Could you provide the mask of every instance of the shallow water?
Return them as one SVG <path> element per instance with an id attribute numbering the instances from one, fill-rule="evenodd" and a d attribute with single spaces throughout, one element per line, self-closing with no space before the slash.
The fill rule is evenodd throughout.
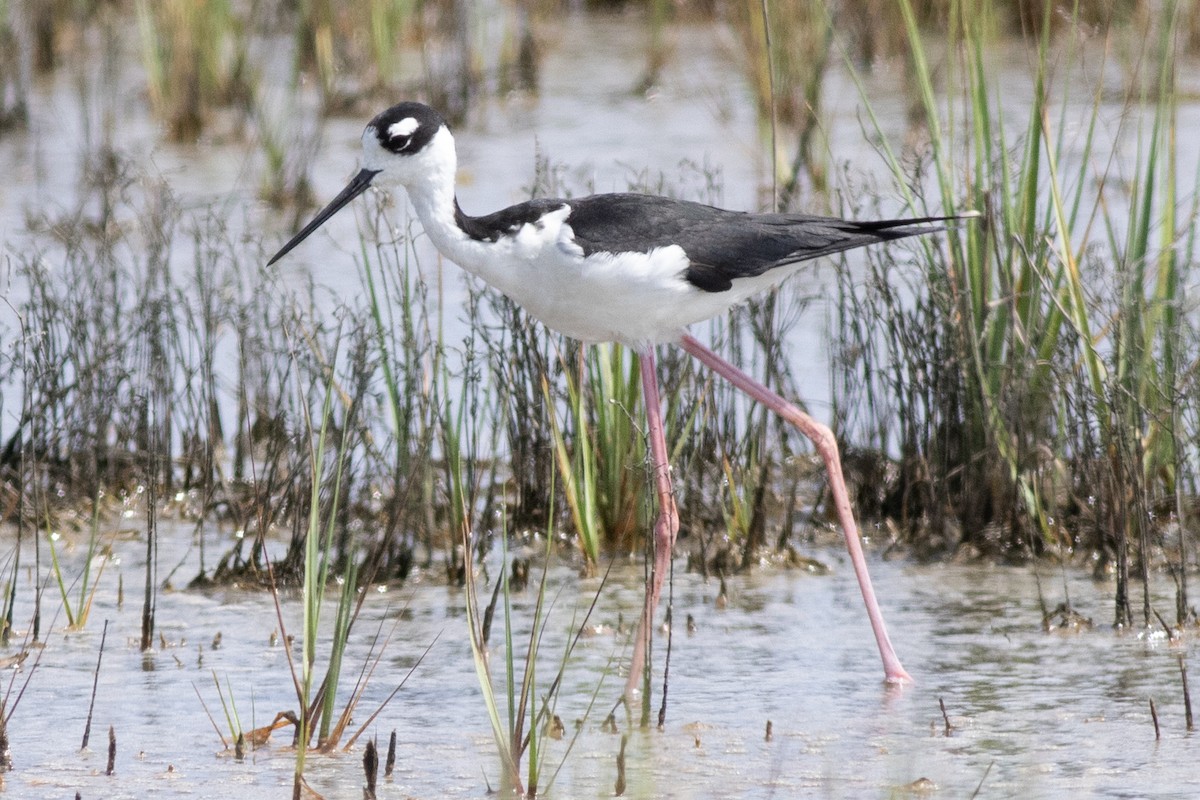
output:
<path id="1" fill-rule="evenodd" d="M 1193 796 L 1195 750 L 1185 727 L 1178 658 L 1194 653 L 1195 643 L 1171 644 L 1159 635 L 1117 634 L 1107 625 L 1113 589 L 1074 572 L 1041 576 L 1049 605 L 1062 601 L 1065 585 L 1077 609 L 1099 623 L 1091 631 L 1044 633 L 1032 569 L 981 566 L 923 566 L 873 559 L 872 568 L 897 648 L 917 684 L 902 691 L 886 687 L 852 572 L 840 548 L 811 550 L 834 569 L 826 576 L 771 566 L 728 580 L 729 604 L 717 608 L 718 585 L 676 568 L 668 716 L 664 731 L 638 729 L 619 710 L 618 727 L 628 733 L 626 797 L 889 797 L 923 778 L 936 784 L 939 796 L 966 797 L 982 784 L 981 797 Z M 196 696 L 197 690 L 228 736 L 212 675 L 231 693 L 244 727 L 253 727 L 296 705 L 283 646 L 270 644 L 278 625 L 270 595 L 258 591 L 162 592 L 158 599 L 158 626 L 168 644 L 144 655 L 138 651 L 142 542 L 120 536 L 83 632 L 64 632 L 61 618 L 51 625 L 38 667 L 13 675 L 18 687 L 31 678 L 8 728 L 16 769 L 5 778 L 10 797 L 63 797 L 77 790 L 85 797 L 202 796 L 279 797 L 289 784 L 294 757 L 287 729 L 240 764 L 222 747 Z M 353 637 L 342 692 L 349 692 L 378 625 L 400 620 L 357 714 L 356 729 L 436 638 L 430 654 L 368 731 L 385 748 L 390 731 L 398 732 L 397 770 L 381 797 L 477 797 L 497 781 L 497 762 L 468 644 L 463 592 L 445 586 L 437 570 L 388 591 L 372 588 Z M 566 671 L 557 711 L 567 725 L 568 739 L 547 743 L 547 774 L 564 764 L 547 797 L 611 797 L 620 738 L 600 728 L 618 694 L 629 641 L 613 629 L 638 613 L 640 568 L 617 566 L 590 622 L 599 631 L 583 638 Z M 599 586 L 561 560 L 549 568 L 548 597 L 554 598 L 539 667 L 539 685 L 548 686 L 565 640 Z M 329 798 L 359 796 L 362 739 L 352 752 L 311 756 L 307 773 L 312 786 Z M 79 750 L 104 619 L 110 624 L 101 668 L 89 751 Z M 162 563 L 177 562 L 191 527 L 164 525 Z M 536 594 L 532 588 L 515 595 L 514 625 L 526 631 Z M 119 743 L 115 776 L 103 775 L 109 725 Z M 289 631 L 298 632 L 300 606 L 293 597 L 282 608 Z M 1164 736 L 1156 742 L 1148 702 L 1155 699 Z M 564 755 L 575 721 L 587 717 L 573 752 Z M 180 583 L 195 573 L 195 550 L 176 575 Z M 946 736 L 938 701 L 944 701 L 954 729 Z M 66 554 L 69 575 L 79 570 L 79 549 Z M 116 607 L 118 572 L 128 597 Z M 658 709 L 661 675 L 657 671 L 653 704 Z M 502 666 L 502 650 L 492 647 L 495 669 Z M 772 742 L 763 740 L 768 719 L 774 725 Z M 694 634 L 682 623 L 691 614 Z"/>

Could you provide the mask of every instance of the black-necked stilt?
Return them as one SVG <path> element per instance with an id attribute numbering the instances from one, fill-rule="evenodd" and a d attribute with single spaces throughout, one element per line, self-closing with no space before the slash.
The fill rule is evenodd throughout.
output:
<path id="1" fill-rule="evenodd" d="M 453 137 L 441 115 L 421 103 L 403 102 L 374 117 L 362 135 L 363 167 L 346 188 L 269 261 L 274 263 L 372 184 L 404 186 L 429 238 L 444 256 L 499 289 L 547 326 L 586 342 L 616 341 L 634 348 L 639 354 L 659 515 L 654 528 L 656 554 L 633 652 L 626 695 L 635 692 L 678 527 L 655 372 L 654 347 L 671 341 L 793 424 L 813 441 L 827 468 L 833 498 L 889 683 L 910 682 L 891 644 L 872 588 L 832 432 L 685 332 L 688 325 L 716 315 L 781 282 L 809 259 L 873 243 L 942 230 L 928 225 L 948 218 L 924 218 L 863 222 L 794 214 L 741 213 L 695 203 L 639 194 L 602 194 L 572 200 L 536 199 L 479 218 L 466 215 L 455 196 L 456 154 Z"/>

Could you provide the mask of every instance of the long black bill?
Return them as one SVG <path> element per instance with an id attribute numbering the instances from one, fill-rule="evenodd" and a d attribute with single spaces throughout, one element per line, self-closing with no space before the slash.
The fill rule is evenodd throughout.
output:
<path id="1" fill-rule="evenodd" d="M 367 189 L 379 171 L 364 168 L 357 174 L 343 190 L 298 233 L 289 241 L 267 262 L 267 266 L 271 266 L 294 248 L 346 205 Z"/>

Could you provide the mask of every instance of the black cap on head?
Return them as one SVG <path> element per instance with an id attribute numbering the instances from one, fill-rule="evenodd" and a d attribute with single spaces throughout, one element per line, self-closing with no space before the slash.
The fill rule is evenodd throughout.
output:
<path id="1" fill-rule="evenodd" d="M 369 124 L 384 149 L 396 154 L 405 155 L 415 154 L 425 147 L 441 127 L 446 125 L 445 121 L 438 112 L 426 105 L 415 102 L 402 102 L 377 115 Z"/>

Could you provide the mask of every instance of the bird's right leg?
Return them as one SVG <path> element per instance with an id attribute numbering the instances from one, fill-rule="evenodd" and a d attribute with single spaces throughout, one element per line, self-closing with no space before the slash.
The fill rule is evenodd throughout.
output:
<path id="1" fill-rule="evenodd" d="M 660 599 L 663 582 L 668 572 L 679 522 L 673 491 L 657 380 L 654 354 L 652 348 L 640 353 L 639 360 L 646 411 L 651 463 L 659 511 L 654 529 L 653 558 L 650 577 L 647 584 L 643 609 L 635 637 L 629 672 L 624 694 L 629 701 L 633 699 L 640 683 L 653 630 L 654 616 Z"/>

